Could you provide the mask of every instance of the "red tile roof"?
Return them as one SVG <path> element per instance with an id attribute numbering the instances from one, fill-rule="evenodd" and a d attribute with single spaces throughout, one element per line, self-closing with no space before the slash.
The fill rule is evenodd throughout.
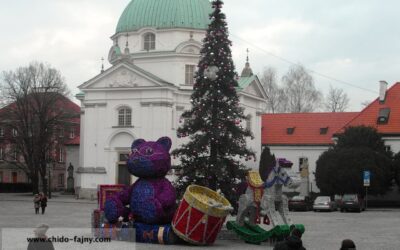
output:
<path id="1" fill-rule="evenodd" d="M 379 98 L 378 98 L 365 108 L 356 116 L 345 125 L 344 127 L 363 125 L 375 127 L 379 133 L 384 134 L 400 135 L 400 82 L 393 84 L 393 86 L 387 90 L 385 100 L 383 103 L 380 103 Z M 390 108 L 389 120 L 387 124 L 377 124 L 378 115 L 381 108 Z M 339 132 L 343 132 L 343 128 L 338 131 Z"/>
<path id="2" fill-rule="evenodd" d="M 331 112 L 327 113 L 293 113 L 271 114 L 266 114 L 262 115 L 262 145 L 329 145 L 333 144 L 332 135 L 341 128 L 358 114 L 358 112 L 342 112 L 334 113 Z M 320 128 L 328 128 L 327 133 L 325 134 L 320 134 Z M 288 134 L 286 129 L 295 127 L 293 134 Z"/>

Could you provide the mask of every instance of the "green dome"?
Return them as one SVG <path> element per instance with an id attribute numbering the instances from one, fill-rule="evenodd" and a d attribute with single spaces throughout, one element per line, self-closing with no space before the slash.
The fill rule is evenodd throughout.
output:
<path id="1" fill-rule="evenodd" d="M 209 15 L 212 11 L 210 0 L 132 0 L 125 9 L 120 18 L 116 29 L 116 33 L 123 32 L 134 31 L 144 27 L 152 27 L 157 29 L 178 28 L 203 29 L 207 29 L 210 21 L 209 19 Z"/>

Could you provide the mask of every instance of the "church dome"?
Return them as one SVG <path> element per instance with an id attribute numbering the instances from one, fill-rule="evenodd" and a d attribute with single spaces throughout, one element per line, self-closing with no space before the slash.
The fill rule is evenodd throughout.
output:
<path id="1" fill-rule="evenodd" d="M 150 27 L 158 29 L 180 28 L 199 29 L 207 29 L 210 21 L 209 19 L 209 15 L 212 11 L 210 0 L 132 0 L 124 10 L 120 18 L 116 29 L 116 33 L 134 31 L 138 30 L 145 27 Z"/>

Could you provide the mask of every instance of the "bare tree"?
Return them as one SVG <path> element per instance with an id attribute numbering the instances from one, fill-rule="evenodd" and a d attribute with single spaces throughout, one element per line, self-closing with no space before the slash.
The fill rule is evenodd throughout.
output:
<path id="1" fill-rule="evenodd" d="M 349 103 L 349 99 L 347 95 L 343 90 L 343 89 L 338 88 L 334 88 L 331 86 L 328 94 L 325 100 L 324 106 L 325 106 L 326 111 L 331 112 L 344 112 L 348 107 Z"/>
<path id="2" fill-rule="evenodd" d="M 71 102 L 65 97 L 68 93 L 68 89 L 59 71 L 44 63 L 32 62 L 29 66 L 17 68 L 15 71 L 3 72 L 2 81 L 0 86 L 3 90 L 3 96 L 7 103 L 0 114 L 1 125 L 15 132 L 12 137 L 8 138 L 10 144 L 12 144 L 22 158 L 22 161 L 10 161 L 11 164 L 24 170 L 32 182 L 35 193 L 38 191 L 39 177 L 42 182 L 43 188 L 43 192 L 47 192 L 46 170 L 49 163 L 49 159 L 54 159 L 55 152 L 60 144 L 60 139 L 55 134 L 69 124 L 72 118 L 76 113 L 69 109 L 67 102 Z"/>
<path id="3" fill-rule="evenodd" d="M 286 104 L 286 112 L 311 112 L 317 110 L 321 102 L 322 97 L 322 93 L 315 88 L 314 83 L 312 76 L 308 73 L 304 67 L 300 65 L 297 65 L 290 68 L 288 72 L 282 78 L 284 93 L 287 99 Z"/>
<path id="4" fill-rule="evenodd" d="M 268 67 L 263 70 L 262 76 L 260 80 L 264 88 L 267 95 L 267 100 L 266 98 L 267 105 L 267 109 L 266 111 L 273 113 L 279 112 L 283 112 L 285 107 L 284 102 L 285 98 L 284 97 L 284 93 L 282 89 L 280 89 L 277 83 L 277 74 L 275 69 L 271 67 Z"/>

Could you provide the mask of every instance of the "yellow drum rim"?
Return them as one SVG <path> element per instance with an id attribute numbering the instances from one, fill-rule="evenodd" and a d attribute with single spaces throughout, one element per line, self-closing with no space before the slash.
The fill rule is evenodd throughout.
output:
<path id="1" fill-rule="evenodd" d="M 189 185 L 185 192 L 184 198 L 189 205 L 194 208 L 199 210 L 207 215 L 216 217 L 221 218 L 225 217 L 229 214 L 230 210 L 225 207 L 232 207 L 231 206 L 230 202 L 224 197 L 220 195 L 216 192 L 206 187 L 201 186 L 197 185 Z M 205 195 L 209 197 L 222 204 L 224 207 L 213 207 L 209 204 L 199 200 L 196 196 L 197 192 L 199 194 Z"/>

